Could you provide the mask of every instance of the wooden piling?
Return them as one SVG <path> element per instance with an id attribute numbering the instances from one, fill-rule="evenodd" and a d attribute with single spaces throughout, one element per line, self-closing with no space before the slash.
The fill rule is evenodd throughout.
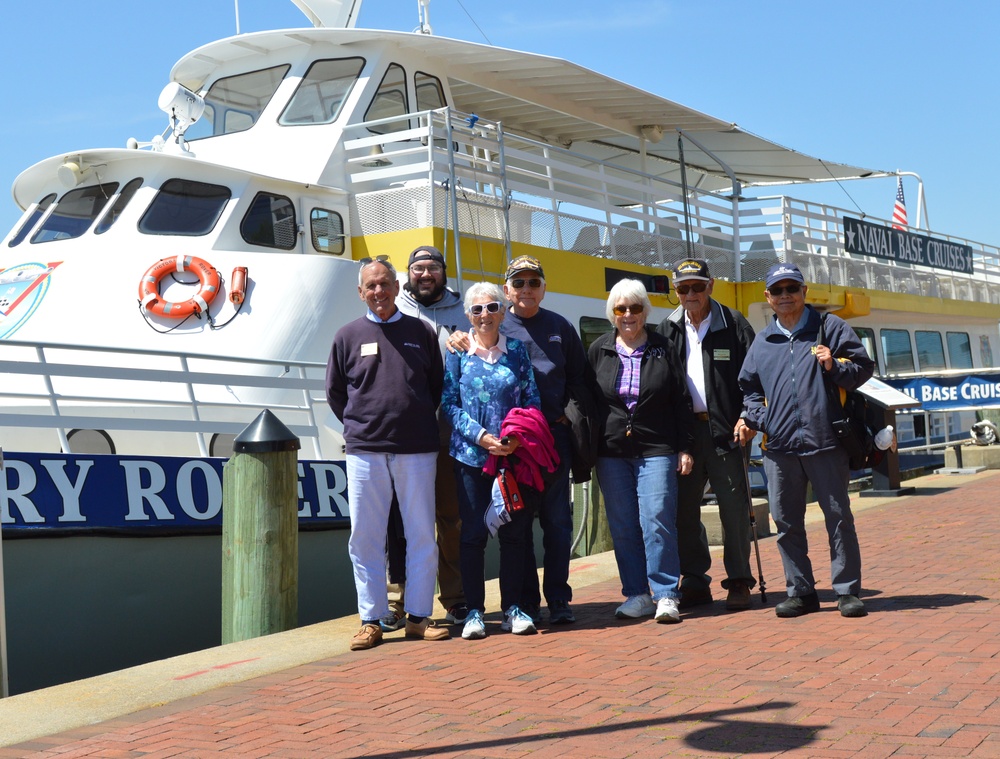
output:
<path id="1" fill-rule="evenodd" d="M 224 467 L 223 482 L 222 633 L 222 643 L 229 643 L 291 629 L 297 626 L 298 596 L 298 544 L 297 453 L 300 441 L 269 411 L 265 411 L 235 439 L 233 455 Z"/>

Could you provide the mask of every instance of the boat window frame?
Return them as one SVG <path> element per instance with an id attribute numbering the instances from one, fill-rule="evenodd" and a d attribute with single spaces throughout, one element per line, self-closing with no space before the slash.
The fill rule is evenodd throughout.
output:
<path id="1" fill-rule="evenodd" d="M 945 337 L 948 350 L 948 356 L 950 368 L 955 369 L 973 369 L 974 367 L 972 352 L 971 338 L 968 332 L 947 331 Z M 965 362 L 960 363 L 956 361 L 956 350 L 953 349 L 953 337 L 964 337 L 965 341 L 965 348 L 968 355 L 967 366 Z"/>
<path id="2" fill-rule="evenodd" d="M 232 191 L 228 186 L 215 184 L 177 177 L 173 177 L 164 181 L 157 190 L 157 192 L 138 221 L 137 226 L 138 233 L 155 236 L 174 236 L 197 237 L 208 235 L 214 230 L 228 205 L 232 199 Z M 198 227 L 204 231 L 191 231 L 176 229 L 159 229 L 151 230 L 146 228 L 147 220 L 153 212 L 160 200 L 168 192 L 167 185 L 178 182 L 210 188 L 216 188 L 225 191 L 225 199 L 218 204 L 209 227 Z M 173 215 L 177 217 L 185 209 L 174 209 Z M 186 197 L 176 193 L 172 193 L 172 197 Z M 188 204 L 189 208 L 194 204 Z"/>
<path id="3" fill-rule="evenodd" d="M 50 212 L 31 237 L 30 244 L 42 244 L 79 238 L 88 232 L 93 226 L 96 220 L 103 215 L 104 210 L 111 198 L 115 196 L 120 185 L 118 181 L 110 181 L 76 187 L 69 190 L 59 198 Z M 97 200 L 86 215 L 72 215 L 60 214 L 60 206 L 69 206 L 68 211 L 72 212 L 72 204 L 84 202 L 89 197 Z M 71 224 L 76 223 L 70 234 L 64 230 L 54 229 L 48 225 L 58 224 L 60 220 L 65 220 Z M 46 239 L 39 239 L 45 232 L 66 233 L 66 236 L 50 237 Z M 86 223 L 81 222 L 86 218 Z"/>
<path id="4" fill-rule="evenodd" d="M 348 56 L 344 57 L 319 59 L 311 62 L 308 68 L 299 81 L 294 91 L 286 103 L 277 121 L 279 126 L 287 127 L 310 126 L 329 124 L 335 123 L 344 112 L 344 106 L 350 98 L 367 64 L 367 59 L 362 56 Z M 313 69 L 321 64 L 342 63 L 349 61 L 358 61 L 359 65 L 349 85 L 340 94 L 340 98 L 335 110 L 326 118 L 322 120 L 298 121 L 286 121 L 287 115 L 301 93 L 309 86 L 319 90 L 322 83 L 327 82 L 340 81 L 346 77 L 335 80 L 326 78 L 309 82 L 309 76 Z M 320 90 L 318 99 L 313 101 L 315 105 L 323 106 L 323 112 L 326 113 L 326 100 Z"/>
<path id="5" fill-rule="evenodd" d="M 312 247 L 316 252 L 326 255 L 343 255 L 346 251 L 346 231 L 344 227 L 343 215 L 337 211 L 315 205 L 309 212 L 310 240 Z M 319 244 L 320 237 L 318 226 L 317 212 L 328 213 L 327 219 L 334 216 L 338 220 L 340 232 L 339 234 L 329 234 L 329 229 L 324 237 L 328 239 L 337 239 L 339 243 L 339 251 L 336 245 L 326 249 Z"/>
<path id="6" fill-rule="evenodd" d="M 14 247 L 22 243 L 34 229 L 38 223 L 52 207 L 57 197 L 57 193 L 49 193 L 36 203 L 31 211 L 26 217 L 21 226 L 8 243 L 8 247 Z"/>
<path id="7" fill-rule="evenodd" d="M 892 374 L 914 372 L 916 367 L 913 351 L 913 343 L 909 331 L 905 329 L 895 328 L 881 328 L 879 334 L 885 365 L 885 370 L 887 374 Z M 905 335 L 907 348 L 909 359 L 909 365 L 900 367 L 894 357 L 904 355 L 902 351 L 890 351 L 886 344 L 887 332 L 888 336 L 897 335 Z"/>
<path id="8" fill-rule="evenodd" d="M 213 137 L 218 137 L 247 131 L 257 124 L 291 69 L 291 63 L 283 63 L 217 78 L 204 92 L 205 113 L 185 131 L 185 142 L 193 142 Z M 210 98 L 211 90 L 222 82 L 243 77 L 247 77 L 283 68 L 284 69 L 267 98 L 260 106 L 254 117 L 253 110 L 242 109 L 225 101 L 214 101 L 220 103 L 225 103 L 227 107 L 222 115 L 221 124 L 217 107 Z M 230 129 L 226 128 L 230 113 L 239 113 L 251 117 L 251 123 L 245 127 Z M 211 124 L 210 134 L 198 135 L 199 124 Z M 206 115 L 211 112 L 211 119 Z"/>
<path id="9" fill-rule="evenodd" d="M 934 330 L 914 330 L 914 341 L 919 369 L 921 371 L 937 371 L 947 369 L 948 365 L 943 338 L 940 331 Z M 937 346 L 935 346 L 940 352 L 940 365 L 928 365 L 929 362 L 925 362 L 921 345 L 921 336 L 937 337 Z"/>
<path id="10" fill-rule="evenodd" d="M 388 65 L 383 76 L 362 117 L 362 122 L 375 121 L 388 118 L 394 118 L 397 114 L 377 115 L 372 115 L 372 110 L 380 100 L 388 95 L 396 94 L 394 88 L 383 92 L 386 85 L 386 80 L 395 67 L 401 72 L 400 81 L 403 89 L 402 96 L 403 111 L 396 120 L 367 127 L 369 133 L 383 136 L 410 129 L 412 125 L 409 96 L 408 80 L 405 67 L 401 64 L 392 61 Z M 395 128 L 394 124 L 406 122 L 401 128 Z"/>
<path id="11" fill-rule="evenodd" d="M 871 359 L 878 365 L 878 341 L 874 329 L 869 327 L 852 327 L 852 328 Z"/>
<path id="12" fill-rule="evenodd" d="M 254 196 L 241 220 L 239 229 L 242 238 L 247 244 L 286 251 L 294 250 L 297 246 L 299 237 L 296 210 L 294 202 L 287 196 L 265 190 L 261 190 Z M 271 242 L 254 239 L 249 235 L 246 226 L 260 201 L 265 197 L 270 198 L 271 203 L 267 213 L 270 217 L 270 226 Z M 288 222 L 289 218 L 291 226 L 291 241 L 287 246 L 278 244 L 278 225 Z M 291 213 L 290 217 L 276 218 L 275 200 L 284 201 Z"/>
<path id="13" fill-rule="evenodd" d="M 432 74 L 417 70 L 413 76 L 416 110 L 418 112 L 437 110 L 441 108 L 447 107 L 448 103 L 443 84 L 440 78 Z M 425 90 L 430 82 L 418 83 L 418 77 L 425 77 L 429 80 L 433 80 L 437 92 L 440 96 L 441 104 L 432 106 L 425 106 L 421 101 L 421 90 Z"/>
<path id="14" fill-rule="evenodd" d="M 131 179 L 122 187 L 114 200 L 98 221 L 94 229 L 94 235 L 100 235 L 106 233 L 120 219 L 121 214 L 131 201 L 135 194 L 141 187 L 145 179 L 141 177 Z"/>

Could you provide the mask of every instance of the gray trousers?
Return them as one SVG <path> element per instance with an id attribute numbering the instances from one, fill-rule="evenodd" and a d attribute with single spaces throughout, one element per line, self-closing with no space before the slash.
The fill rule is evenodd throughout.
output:
<path id="1" fill-rule="evenodd" d="M 788 596 L 802 596 L 815 591 L 815 581 L 809 556 L 805 524 L 807 481 L 810 485 L 824 515 L 829 542 L 833 591 L 839 595 L 858 595 L 861 589 L 861 555 L 848 493 L 849 474 L 848 455 L 839 445 L 836 449 L 806 456 L 764 452 L 764 467 L 768 482 L 770 509 L 778 534 L 777 543 L 784 570 Z"/>
<path id="2" fill-rule="evenodd" d="M 712 439 L 710 422 L 700 420 L 695 423 L 694 433 L 693 468 L 691 474 L 678 476 L 678 500 L 677 527 L 681 577 L 681 587 L 695 590 L 707 589 L 710 584 L 711 555 L 704 526 L 701 521 L 701 507 L 706 480 L 710 483 L 718 502 L 720 519 L 723 533 L 725 578 L 720 584 L 727 589 L 733 581 L 741 581 L 751 588 L 756 585 L 750 566 L 750 543 L 749 504 L 745 474 L 741 460 L 742 448 L 719 455 Z"/>

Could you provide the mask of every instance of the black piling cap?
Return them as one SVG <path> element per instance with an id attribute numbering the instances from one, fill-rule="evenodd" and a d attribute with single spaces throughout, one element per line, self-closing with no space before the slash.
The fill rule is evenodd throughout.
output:
<path id="1" fill-rule="evenodd" d="M 300 441 L 273 413 L 266 409 L 234 439 L 233 453 L 256 453 L 289 451 L 300 450 Z"/>

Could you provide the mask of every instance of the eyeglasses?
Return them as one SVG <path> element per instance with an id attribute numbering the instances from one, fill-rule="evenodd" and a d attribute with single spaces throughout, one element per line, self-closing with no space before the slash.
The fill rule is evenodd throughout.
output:
<path id="1" fill-rule="evenodd" d="M 510 285 L 515 289 L 523 289 L 526 285 L 532 288 L 539 288 L 542 284 L 542 280 L 539 278 L 525 279 L 519 278 L 510 280 Z"/>
<path id="2" fill-rule="evenodd" d="M 798 284 L 794 284 L 783 287 L 772 287 L 767 290 L 771 295 L 776 297 L 786 293 L 790 295 L 798 294 L 802 286 Z"/>
<path id="3" fill-rule="evenodd" d="M 366 257 L 359 259 L 359 265 L 362 267 L 366 266 L 375 262 L 385 263 L 389 261 L 390 255 L 379 255 L 374 257 Z"/>
<path id="4" fill-rule="evenodd" d="M 423 265 L 415 264 L 409 268 L 409 272 L 417 276 L 421 276 L 426 273 L 435 274 L 441 273 L 444 268 L 441 264 L 434 263 Z"/>
<path id="5" fill-rule="evenodd" d="M 644 306 L 641 304 L 629 304 L 623 305 L 619 304 L 614 306 L 612 310 L 615 315 L 622 316 L 629 312 L 633 315 L 638 315 L 644 313 Z"/>
<path id="6" fill-rule="evenodd" d="M 675 286 L 675 290 L 678 295 L 687 295 L 689 292 L 702 293 L 707 289 L 708 283 L 704 282 L 698 282 L 691 284 L 679 284 Z"/>
<path id="7" fill-rule="evenodd" d="M 475 304 L 469 307 L 470 313 L 475 316 L 478 316 L 482 314 L 484 310 L 490 313 L 497 313 L 501 308 L 501 304 L 495 300 L 484 304 Z"/>

